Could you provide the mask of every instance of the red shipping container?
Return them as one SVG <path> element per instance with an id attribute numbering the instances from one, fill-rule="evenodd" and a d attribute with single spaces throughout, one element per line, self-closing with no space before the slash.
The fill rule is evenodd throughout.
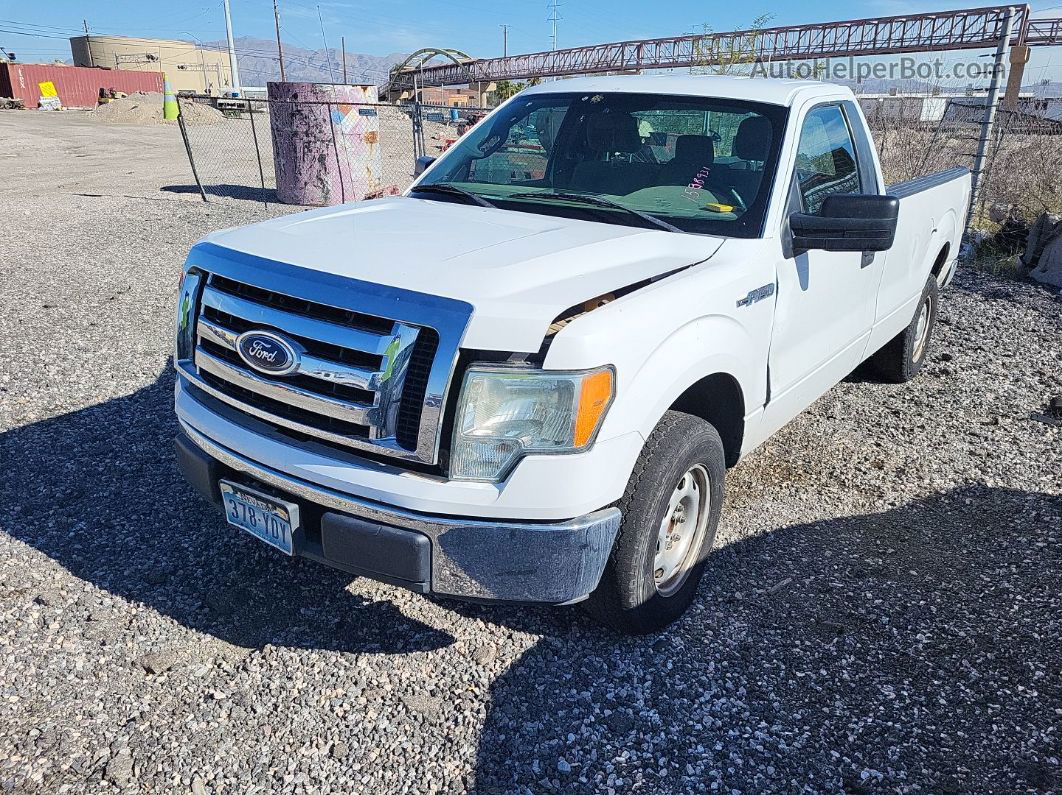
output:
<path id="1" fill-rule="evenodd" d="M 163 76 L 161 72 L 155 72 L 34 64 L 0 63 L 0 96 L 22 99 L 27 108 L 37 108 L 40 95 L 39 82 L 52 82 L 63 107 L 96 107 L 100 88 L 113 89 L 127 93 L 140 91 L 161 93 L 163 89 Z"/>

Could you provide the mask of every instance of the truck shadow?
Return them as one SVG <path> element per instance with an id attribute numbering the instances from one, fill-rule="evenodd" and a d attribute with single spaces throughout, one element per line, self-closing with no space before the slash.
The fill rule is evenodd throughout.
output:
<path id="1" fill-rule="evenodd" d="M 475 788 L 478 792 L 601 791 L 612 777 L 615 791 L 691 792 L 718 786 L 743 790 L 904 788 L 917 783 L 932 791 L 1052 789 L 1062 783 L 1051 725 L 1057 718 L 1062 623 L 1056 610 L 1062 569 L 1062 497 L 1040 493 L 969 485 L 888 511 L 793 526 L 731 545 L 713 555 L 699 596 L 688 616 L 659 637 L 621 638 L 592 624 L 575 608 L 560 610 L 446 604 L 456 612 L 543 637 L 493 681 L 476 759 Z M 406 617 L 388 601 L 368 601 L 345 590 L 350 577 L 303 560 L 280 566 L 276 553 L 229 528 L 177 475 L 173 453 L 172 376 L 168 373 L 134 394 L 0 434 L 0 528 L 95 586 L 158 611 L 192 629 L 247 648 L 275 645 L 365 653 L 400 653 L 436 649 L 453 642 L 452 636 Z"/>
<path id="2" fill-rule="evenodd" d="M 298 558 L 288 564 L 254 539 L 227 530 L 218 514 L 186 484 L 176 469 L 172 440 L 177 428 L 172 410 L 173 378 L 169 370 L 152 385 L 127 396 L 0 434 L 0 471 L 3 477 L 0 528 L 12 537 L 46 554 L 76 576 L 125 599 L 141 602 L 185 626 L 240 646 L 256 648 L 269 644 L 333 650 L 393 653 L 436 649 L 454 642 L 452 637 L 406 617 L 388 601 L 372 602 L 345 591 L 351 577 Z"/>
<path id="3" fill-rule="evenodd" d="M 1062 556 L 1062 497 L 972 485 L 880 513 L 793 526 L 732 545 L 713 555 L 697 601 L 689 615 L 659 637 L 620 638 L 572 615 L 558 617 L 506 608 L 463 607 L 480 618 L 532 632 L 550 632 L 495 680 L 478 747 L 476 792 L 704 791 L 842 791 L 896 790 L 920 784 L 929 791 L 1046 791 L 1062 783 L 1051 726 L 1061 700 L 1057 674 L 1062 658 L 1062 623 L 1057 612 Z"/>
<path id="4" fill-rule="evenodd" d="M 275 189 L 252 186 L 220 183 L 222 184 L 205 184 L 202 190 L 209 196 L 268 203 L 278 203 Z M 162 192 L 181 194 L 190 194 L 199 195 L 199 188 L 196 184 L 189 185 L 167 185 L 160 188 Z"/>

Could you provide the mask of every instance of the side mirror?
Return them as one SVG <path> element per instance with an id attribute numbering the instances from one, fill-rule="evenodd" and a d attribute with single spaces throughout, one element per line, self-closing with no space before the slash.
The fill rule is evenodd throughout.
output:
<path id="1" fill-rule="evenodd" d="M 435 162 L 436 158 L 431 156 L 421 156 L 416 159 L 414 176 L 420 176 L 431 164 Z"/>
<path id="2" fill-rule="evenodd" d="M 886 251 L 893 245 L 898 217 L 899 200 L 892 196 L 851 194 L 838 194 L 829 196 L 824 200 L 819 214 L 794 213 L 788 218 L 793 237 L 793 246 L 796 251 L 816 249 L 830 251 Z"/>

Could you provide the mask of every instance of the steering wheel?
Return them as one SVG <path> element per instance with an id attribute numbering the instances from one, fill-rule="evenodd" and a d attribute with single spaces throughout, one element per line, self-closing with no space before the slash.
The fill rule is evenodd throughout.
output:
<path id="1" fill-rule="evenodd" d="M 747 211 L 748 207 L 744 200 L 734 187 L 726 185 L 719 185 L 709 181 L 705 186 L 714 192 L 718 190 L 726 192 L 731 198 L 735 200 L 737 206 L 743 211 Z"/>

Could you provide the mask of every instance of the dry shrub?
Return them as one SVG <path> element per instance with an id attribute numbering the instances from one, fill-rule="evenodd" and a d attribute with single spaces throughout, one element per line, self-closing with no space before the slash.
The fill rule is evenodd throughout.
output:
<path id="1" fill-rule="evenodd" d="M 978 204 L 974 209 L 972 226 L 985 232 L 994 233 L 999 230 L 1001 220 L 1007 218 L 1021 219 L 1030 223 L 1043 212 L 1062 213 L 1062 135 L 1045 134 L 1030 123 L 1029 116 L 1001 113 L 997 118 L 991 141 Z M 892 184 L 956 166 L 973 168 L 980 130 L 977 123 L 949 121 L 933 124 L 919 122 L 903 111 L 901 106 L 886 117 L 875 117 L 871 119 L 886 184 Z"/>
<path id="2" fill-rule="evenodd" d="M 989 165 L 975 219 L 980 223 L 985 213 L 984 208 L 994 205 L 1007 208 L 1011 216 L 1032 222 L 1043 212 L 1062 213 L 1062 135 L 1042 135 L 1011 132 L 1003 128 L 990 149 Z"/>

